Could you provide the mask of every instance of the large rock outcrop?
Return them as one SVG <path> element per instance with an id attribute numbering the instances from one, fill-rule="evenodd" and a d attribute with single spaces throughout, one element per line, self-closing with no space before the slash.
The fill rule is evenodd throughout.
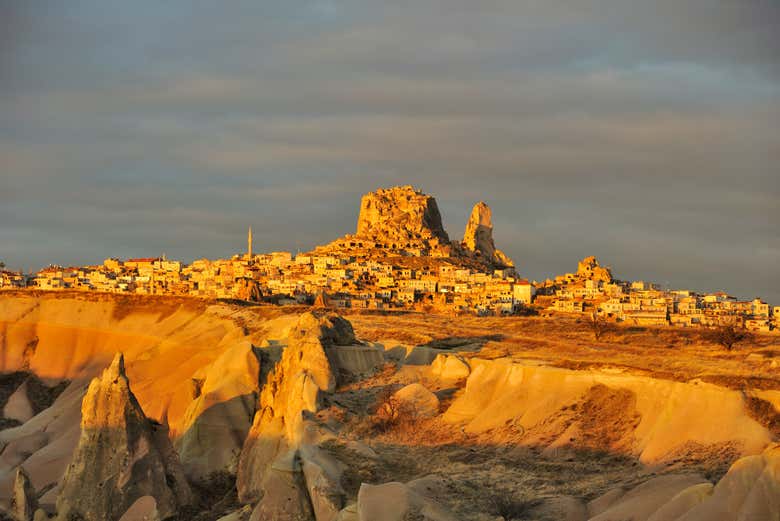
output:
<path id="1" fill-rule="evenodd" d="M 468 251 L 476 254 L 480 256 L 486 261 L 494 265 L 501 266 L 513 266 L 512 261 L 500 250 L 496 249 L 492 233 L 493 229 L 492 220 L 492 214 L 491 210 L 487 204 L 481 201 L 474 206 L 466 226 L 463 241 L 463 247 Z"/>
<path id="2" fill-rule="evenodd" d="M 577 274 L 580 278 L 608 283 L 612 281 L 612 274 L 609 268 L 601 266 L 595 256 L 588 256 L 578 262 Z"/>
<path id="3" fill-rule="evenodd" d="M 392 243 L 435 238 L 443 244 L 448 244 L 449 238 L 443 227 L 440 213 L 436 201 L 433 197 L 416 190 L 411 185 L 385 189 L 380 189 L 362 196 L 356 236 Z"/>
<path id="4" fill-rule="evenodd" d="M 161 519 L 174 515 L 180 506 L 191 503 L 192 495 L 168 436 L 167 428 L 148 420 L 131 390 L 125 371 L 123 354 L 117 354 L 110 365 L 100 376 L 92 380 L 82 403 L 81 436 L 71 462 L 64 476 L 61 491 L 57 500 L 58 520 L 82 519 L 86 521 L 113 521 L 118 519 L 142 496 L 153 496 Z"/>
<path id="5" fill-rule="evenodd" d="M 296 459 L 288 454 L 296 450 L 304 440 L 305 415 L 317 412 L 322 392 L 332 392 L 336 385 L 336 373 L 332 367 L 327 352 L 328 348 L 356 343 L 351 324 L 336 314 L 322 311 L 303 313 L 291 330 L 281 358 L 266 382 L 260 395 L 258 411 L 243 447 L 238 467 L 237 484 L 240 501 L 253 502 L 262 496 L 267 483 L 265 478 L 270 467 L 278 457 L 283 456 L 288 460 Z"/>

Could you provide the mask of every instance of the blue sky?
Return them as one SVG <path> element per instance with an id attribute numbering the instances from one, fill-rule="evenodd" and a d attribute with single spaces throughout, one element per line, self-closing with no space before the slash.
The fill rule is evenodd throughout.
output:
<path id="1" fill-rule="evenodd" d="M 381 186 L 410 183 L 437 197 L 450 236 L 460 237 L 472 204 L 483 199 L 493 208 L 496 240 L 528 278 L 537 279 L 575 269 L 578 258 L 595 254 L 619 276 L 705 290 L 724 289 L 744 298 L 760 295 L 779 305 L 780 213 L 780 4 L 773 0 L 581 1 L 249 2 L 0 2 L 0 258 L 12 267 L 94 263 L 108 256 L 167 255 L 183 259 L 224 257 L 244 247 L 246 226 L 254 227 L 256 250 L 307 249 L 354 229 L 360 195 Z"/>

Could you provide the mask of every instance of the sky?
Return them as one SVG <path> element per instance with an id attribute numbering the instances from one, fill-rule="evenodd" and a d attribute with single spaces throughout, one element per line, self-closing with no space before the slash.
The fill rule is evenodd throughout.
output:
<path id="1" fill-rule="evenodd" d="M 577 259 L 594 254 L 621 279 L 652 280 L 672 289 L 725 290 L 741 298 L 762 297 L 780 306 L 780 174 L 780 3 L 775 0 L 560 0 L 268 1 L 0 1 L 0 259 L 13 269 L 100 263 L 106 257 L 166 256 L 183 260 L 226 257 L 245 248 L 247 227 L 252 225 L 256 251 L 306 250 L 354 230 L 361 195 L 377 188 L 409 183 L 437 198 L 449 236 L 460 238 L 472 205 L 482 199 L 492 207 L 495 243 L 513 258 L 521 275 L 537 280 L 576 269 Z"/>

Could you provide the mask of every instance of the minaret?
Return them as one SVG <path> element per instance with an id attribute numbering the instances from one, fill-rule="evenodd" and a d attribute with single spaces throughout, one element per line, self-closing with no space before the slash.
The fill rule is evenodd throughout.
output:
<path id="1" fill-rule="evenodd" d="M 252 232 L 251 225 L 248 230 L 247 245 L 247 259 L 251 261 L 252 255 Z"/>

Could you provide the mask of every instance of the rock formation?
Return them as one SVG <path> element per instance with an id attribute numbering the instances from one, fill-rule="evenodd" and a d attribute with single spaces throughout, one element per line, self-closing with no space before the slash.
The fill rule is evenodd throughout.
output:
<path id="1" fill-rule="evenodd" d="M 249 521 L 264 521 L 268 520 L 289 521 L 315 521 L 314 515 L 307 491 L 304 477 L 296 450 L 292 450 L 274 461 L 266 470 L 263 481 L 263 494 L 262 498 L 252 513 Z"/>
<path id="2" fill-rule="evenodd" d="M 20 465 L 17 469 L 13 490 L 12 505 L 12 515 L 15 521 L 32 521 L 34 513 L 37 508 L 37 503 L 34 490 L 27 474 Z"/>
<path id="3" fill-rule="evenodd" d="M 58 520 L 63 521 L 75 518 L 87 521 L 113 521 L 118 519 L 142 496 L 152 496 L 156 502 L 156 508 L 162 520 L 175 514 L 180 506 L 191 503 L 192 495 L 167 434 L 167 429 L 148 420 L 130 389 L 122 354 L 117 354 L 109 367 L 99 377 L 92 380 L 82 404 L 81 437 L 63 481 L 61 491 L 57 500 Z"/>
<path id="4" fill-rule="evenodd" d="M 588 256 L 578 263 L 577 275 L 581 278 L 608 283 L 612 281 L 612 275 L 610 269 L 607 267 L 601 267 L 595 256 Z"/>
<path id="5" fill-rule="evenodd" d="M 258 391 L 260 364 L 249 341 L 242 341 L 229 348 L 209 366 L 202 368 L 192 376 L 194 400 L 187 407 L 184 417 L 183 433 L 176 441 L 176 447 L 187 476 L 192 479 L 203 480 L 211 473 L 221 471 L 235 473 L 241 448 L 254 416 Z"/>
<path id="6" fill-rule="evenodd" d="M 278 457 L 298 448 L 303 440 L 304 432 L 304 414 L 317 412 L 321 392 L 333 392 L 336 384 L 336 376 L 325 350 L 330 346 L 354 344 L 355 339 L 351 324 L 336 314 L 317 310 L 302 315 L 289 334 L 288 343 L 279 362 L 263 387 L 254 421 L 244 444 L 238 466 L 237 485 L 240 499 L 244 502 L 253 502 L 262 495 L 266 471 Z"/>
<path id="7" fill-rule="evenodd" d="M 437 238 L 443 244 L 449 243 L 449 238 L 443 227 L 440 213 L 435 199 L 407 185 L 403 186 L 377 190 L 362 197 L 356 235 L 360 237 L 390 241 L 404 241 Z"/>
<path id="8" fill-rule="evenodd" d="M 378 485 L 371 485 L 363 482 L 359 489 L 356 508 L 358 521 L 370 520 L 375 521 L 403 521 L 412 519 L 423 521 L 456 521 L 455 516 L 444 508 L 428 495 L 432 492 L 446 493 L 442 485 L 442 481 L 439 476 L 431 475 L 407 483 L 391 482 Z"/>
<path id="9" fill-rule="evenodd" d="M 589 521 L 617 521 L 630 518 L 651 521 L 736 521 L 780 519 L 780 445 L 772 444 L 764 450 L 762 454 L 744 457 L 735 462 L 724 477 L 715 486 L 696 475 L 666 475 L 651 479 L 626 492 L 620 489 L 615 489 L 588 503 Z"/>
<path id="10" fill-rule="evenodd" d="M 440 402 L 437 396 L 420 383 L 412 383 L 398 390 L 393 396 L 394 405 L 399 410 L 395 411 L 388 411 L 392 414 L 410 414 L 416 418 L 428 418 L 436 416 L 439 411 Z"/>
<path id="11" fill-rule="evenodd" d="M 466 226 L 463 242 L 463 246 L 467 251 L 475 253 L 491 264 L 499 266 L 513 266 L 512 261 L 501 251 L 496 249 L 492 234 L 492 214 L 491 210 L 487 204 L 481 201 L 474 206 Z"/>

